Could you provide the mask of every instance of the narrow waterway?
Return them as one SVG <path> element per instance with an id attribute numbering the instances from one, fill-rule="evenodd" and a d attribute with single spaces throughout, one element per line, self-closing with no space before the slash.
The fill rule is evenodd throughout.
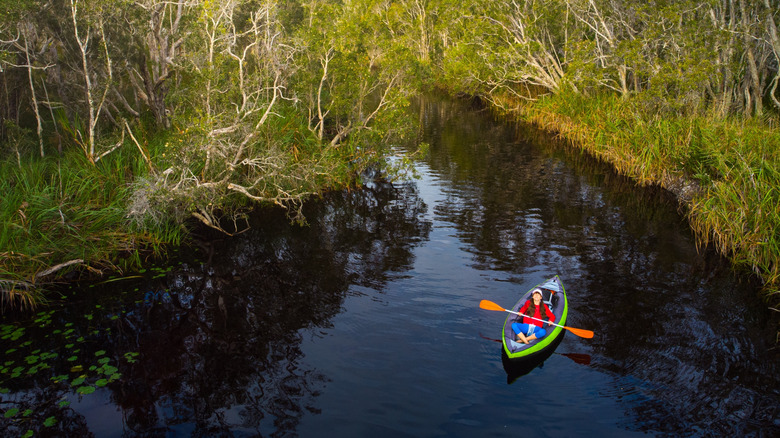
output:
<path id="1" fill-rule="evenodd" d="M 758 285 L 709 251 L 700 251 L 673 199 L 661 190 L 641 188 L 548 135 L 496 119 L 470 102 L 428 98 L 419 102 L 420 140 L 430 144 L 430 154 L 416 163 L 417 174 L 397 183 L 369 182 L 364 190 L 331 194 L 305 207 L 306 226 L 292 225 L 284 212 L 266 211 L 251 218 L 251 230 L 234 238 L 202 234 L 194 247 L 179 249 L 168 266 L 150 268 L 139 275 L 68 288 L 66 300 L 28 319 L 4 322 L 0 331 L 4 364 L 0 371 L 0 434 L 14 437 L 32 429 L 37 436 L 338 436 L 345 437 L 602 436 L 780 436 L 780 378 L 771 313 L 758 297 Z M 529 288 L 558 273 L 564 282 L 570 305 L 568 325 L 595 331 L 592 340 L 567 334 L 550 358 L 522 376 L 507 372 L 502 363 L 500 337 L 505 313 L 479 309 L 482 298 L 510 307 Z"/>

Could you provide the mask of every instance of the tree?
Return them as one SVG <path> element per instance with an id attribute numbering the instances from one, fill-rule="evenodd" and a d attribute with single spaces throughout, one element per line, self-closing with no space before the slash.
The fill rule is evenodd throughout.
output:
<path id="1" fill-rule="evenodd" d="M 575 23 L 565 2 L 557 0 L 535 1 L 507 1 L 474 4 L 474 16 L 456 24 L 462 31 L 451 32 L 460 35 L 446 55 L 445 70 L 452 81 L 458 81 L 468 89 L 477 90 L 498 105 L 502 104 L 492 97 L 504 93 L 519 99 L 533 99 L 540 93 L 558 93 L 565 87 L 577 88 L 576 84 L 566 78 L 571 32 Z"/>
<path id="2" fill-rule="evenodd" d="M 394 43 L 392 29 L 382 25 L 379 11 L 383 6 L 367 1 L 357 1 L 349 4 L 317 4 L 316 8 L 308 8 L 307 26 L 301 29 L 298 37 L 304 45 L 312 48 L 300 60 L 304 63 L 296 70 L 296 87 L 307 106 L 312 128 L 321 140 L 329 134 L 328 144 L 334 148 L 348 137 L 372 133 L 381 116 L 385 117 L 404 106 L 416 80 L 409 70 L 415 62 L 409 49 L 403 45 Z"/>
<path id="3" fill-rule="evenodd" d="M 97 2 L 85 3 L 78 0 L 70 0 L 70 16 L 72 20 L 74 36 L 78 47 L 81 60 L 82 74 L 84 82 L 85 101 L 87 106 L 88 121 L 87 130 L 87 139 L 79 138 L 79 142 L 90 160 L 94 160 L 95 156 L 96 131 L 98 122 L 98 118 L 104 107 L 113 77 L 113 70 L 111 56 L 108 50 L 108 46 L 104 24 L 104 17 L 107 11 L 103 9 L 103 5 Z M 106 56 L 102 60 L 105 68 L 103 72 L 106 76 L 102 78 L 104 83 L 100 85 L 93 77 L 93 72 L 97 71 L 95 63 L 91 62 L 89 54 L 91 46 L 95 42 L 102 45 L 103 52 Z"/>
<path id="4" fill-rule="evenodd" d="M 780 101 L 778 98 L 778 85 L 780 82 L 780 37 L 778 33 L 776 20 L 780 19 L 780 17 L 776 17 L 779 13 L 777 8 L 772 7 L 769 0 L 764 0 L 764 10 L 761 12 L 765 18 L 767 29 L 768 38 L 773 56 L 774 62 L 774 76 L 771 82 L 772 86 L 769 93 L 769 97 L 774 104 L 777 110 L 780 111 Z"/>
<path id="5" fill-rule="evenodd" d="M 136 66 L 126 64 L 128 78 L 138 97 L 151 111 L 157 124 L 165 128 L 170 127 L 166 98 L 169 90 L 168 82 L 171 78 L 177 57 L 184 40 L 182 33 L 183 20 L 194 5 L 192 1 L 184 0 L 165 1 L 155 0 L 136 0 L 133 5 L 142 11 L 141 15 L 146 19 L 137 21 L 138 34 L 135 35 Z"/>

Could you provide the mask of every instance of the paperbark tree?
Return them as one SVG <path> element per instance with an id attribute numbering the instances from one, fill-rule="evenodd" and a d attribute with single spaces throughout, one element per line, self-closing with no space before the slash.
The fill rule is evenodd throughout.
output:
<path id="1" fill-rule="evenodd" d="M 134 88 L 138 97 L 151 111 L 158 125 L 169 129 L 170 123 L 166 99 L 169 89 L 168 82 L 171 77 L 180 48 L 184 41 L 182 34 L 182 21 L 185 16 L 193 7 L 195 2 L 191 0 L 136 0 L 133 5 L 142 10 L 146 19 L 144 23 L 138 23 L 143 34 L 139 35 L 143 45 L 138 57 L 137 65 L 127 65 L 128 77 Z"/>
<path id="2" fill-rule="evenodd" d="M 741 17 L 741 30 L 742 34 L 745 54 L 745 63 L 748 73 L 745 78 L 745 89 L 744 93 L 746 101 L 745 106 L 747 112 L 759 116 L 763 113 L 762 94 L 762 81 L 759 74 L 760 65 L 765 59 L 759 51 L 757 54 L 752 40 L 755 34 L 755 11 L 752 7 L 748 8 L 745 0 L 739 0 L 739 9 Z"/>
<path id="3" fill-rule="evenodd" d="M 764 9 L 761 13 L 765 20 L 767 27 L 768 38 L 773 56 L 775 68 L 774 76 L 771 82 L 772 86 L 769 92 L 769 96 L 776 109 L 780 112 L 780 101 L 778 97 L 778 85 L 780 82 L 780 38 L 777 27 L 777 20 L 780 20 L 780 16 L 778 16 L 776 5 L 771 5 L 769 0 L 763 0 Z"/>
<path id="4" fill-rule="evenodd" d="M 633 5 L 629 2 L 618 2 L 611 0 L 604 2 L 598 2 L 594 0 L 583 2 L 567 1 L 567 9 L 571 11 L 574 17 L 583 24 L 592 36 L 593 46 L 593 60 L 607 73 L 601 81 L 600 85 L 618 92 L 625 98 L 630 91 L 630 73 L 633 69 L 626 61 L 625 44 L 634 40 L 641 25 L 635 22 L 637 8 L 641 10 L 642 5 Z"/>
<path id="5" fill-rule="evenodd" d="M 381 10 L 387 4 L 368 1 L 360 1 L 338 7 L 318 4 L 318 9 L 310 9 L 306 21 L 310 25 L 298 35 L 311 49 L 303 54 L 297 76 L 298 89 L 306 90 L 303 94 L 310 116 L 310 128 L 322 140 L 326 140 L 332 148 L 344 141 L 347 137 L 371 131 L 379 116 L 394 111 L 410 92 L 412 84 L 404 81 L 412 78 L 405 69 L 413 62 L 411 48 L 393 42 L 398 33 L 393 32 L 395 22 L 382 22 Z"/>
<path id="6" fill-rule="evenodd" d="M 186 103 L 191 106 L 177 121 L 191 127 L 187 129 L 188 144 L 182 144 L 170 161 L 170 167 L 154 179 L 155 191 L 183 203 L 182 209 L 208 226 L 230 234 L 240 231 L 235 224 L 241 213 L 224 200 L 232 193 L 258 201 L 283 203 L 296 202 L 306 193 L 287 190 L 284 180 L 301 176 L 283 174 L 286 164 L 284 154 L 277 154 L 272 147 L 260 147 L 266 124 L 284 96 L 294 48 L 286 44 L 277 17 L 276 2 L 262 2 L 230 0 L 221 2 L 201 2 L 194 5 L 198 20 L 193 26 L 187 50 L 181 59 L 189 73 L 203 81 L 204 89 L 186 95 Z M 234 223 L 235 229 L 228 231 L 221 222 L 225 218 Z M 148 207 L 148 202 L 140 199 L 138 206 Z M 144 214 L 144 208 L 135 208 L 136 214 Z"/>
<path id="7" fill-rule="evenodd" d="M 110 89 L 113 76 L 113 70 L 104 27 L 104 11 L 101 4 L 92 3 L 89 10 L 85 7 L 85 3 L 78 0 L 70 0 L 70 9 L 74 35 L 78 46 L 84 83 L 85 102 L 87 106 L 88 123 L 86 139 L 78 139 L 88 158 L 93 162 L 96 155 L 96 133 L 99 116 L 106 102 L 106 98 Z M 102 86 L 93 79 L 93 71 L 96 67 L 90 60 L 89 52 L 91 43 L 95 42 L 97 37 L 97 44 L 102 44 L 105 55 L 104 61 L 106 77 Z"/>
<path id="8" fill-rule="evenodd" d="M 466 29 L 456 47 L 449 51 L 449 56 L 458 58 L 448 66 L 456 77 L 465 77 L 469 87 L 477 86 L 483 90 L 483 95 L 499 106 L 503 103 L 492 98 L 495 94 L 507 93 L 518 99 L 534 99 L 540 93 L 559 93 L 565 85 L 577 89 L 576 83 L 566 78 L 570 32 L 575 23 L 564 1 L 550 0 L 536 2 L 531 0 L 515 1 L 505 1 L 475 6 L 476 15 L 472 21 L 461 24 Z"/>
<path id="9" fill-rule="evenodd" d="M 17 23 L 5 22 L 1 24 L 0 35 L 7 35 L 11 29 L 15 28 L 15 35 L 10 35 L 8 40 L 0 40 L 0 45 L 11 52 L 7 53 L 24 63 L 19 63 L 12 60 L 10 56 L 6 58 L 0 58 L 0 74 L 6 68 L 15 68 L 24 69 L 26 74 L 27 89 L 29 90 L 30 106 L 33 112 L 36 125 L 35 130 L 39 148 L 39 153 L 41 157 L 45 156 L 43 133 L 43 117 L 40 111 L 41 103 L 39 99 L 36 84 L 40 78 L 39 72 L 44 71 L 52 65 L 45 61 L 45 53 L 52 40 L 45 32 L 39 32 L 34 21 L 33 8 L 31 4 L 29 9 L 19 9 L 14 15 Z M 6 82 L 6 101 L 8 101 L 8 86 Z"/>

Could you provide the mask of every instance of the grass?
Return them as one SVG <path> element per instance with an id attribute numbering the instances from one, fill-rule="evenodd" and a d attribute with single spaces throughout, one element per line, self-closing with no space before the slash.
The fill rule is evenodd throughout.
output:
<path id="1" fill-rule="evenodd" d="M 646 114 L 631 101 L 614 96 L 588 97 L 567 95 L 543 99 L 522 109 L 522 117 L 548 130 L 557 131 L 603 161 L 611 163 L 621 173 L 634 179 L 640 184 L 656 184 L 675 192 L 687 210 L 688 219 L 701 245 L 712 244 L 738 266 L 753 270 L 764 281 L 766 298 L 776 309 L 780 300 L 780 178 L 780 130 L 776 129 L 777 121 L 770 118 L 750 120 L 722 119 L 704 116 L 686 116 Z"/>
<path id="2" fill-rule="evenodd" d="M 45 302 L 45 286 L 74 271 L 101 274 L 140 269 L 146 255 L 161 255 L 168 248 L 182 242 L 194 212 L 212 211 L 216 220 L 240 219 L 243 213 L 256 205 L 253 199 L 265 199 L 288 206 L 293 218 L 307 196 L 331 189 L 339 189 L 354 183 L 357 172 L 384 153 L 381 147 L 356 148 L 355 139 L 338 147 L 325 147 L 304 128 L 308 120 L 292 111 L 287 117 L 274 117 L 262 140 L 247 145 L 242 161 L 234 168 L 227 160 L 213 161 L 208 175 L 205 169 L 205 146 L 211 141 L 207 134 L 190 129 L 147 132 L 142 124 L 136 133 L 156 171 L 151 171 L 136 146 L 125 139 L 126 144 L 93 164 L 75 144 L 66 144 L 64 155 L 53 153 L 42 159 L 33 147 L 0 163 L 0 193 L 4 194 L 0 208 L 0 219 L 5 226 L 0 231 L 0 309 L 31 309 Z M 246 190 L 247 196 L 230 190 L 227 183 L 219 182 L 225 174 Z M 232 157 L 236 152 L 230 148 L 225 156 Z M 107 144 L 117 140 L 105 139 Z"/>
<path id="3" fill-rule="evenodd" d="M 139 251 L 162 252 L 165 245 L 179 243 L 183 235 L 179 226 L 165 222 L 152 230 L 133 227 L 126 216 L 126 207 L 130 193 L 130 183 L 138 169 L 138 160 L 131 153 L 119 153 L 105 158 L 93 166 L 76 150 L 69 153 L 41 158 L 32 155 L 26 160 L 4 162 L 0 164 L 0 190 L 4 198 L 0 208 L 0 220 L 5 225 L 0 231 L 0 302 L 3 308 L 33 308 L 46 301 L 42 286 L 56 280 L 74 269 L 98 272 L 105 270 L 120 271 L 137 267 L 140 262 Z"/>

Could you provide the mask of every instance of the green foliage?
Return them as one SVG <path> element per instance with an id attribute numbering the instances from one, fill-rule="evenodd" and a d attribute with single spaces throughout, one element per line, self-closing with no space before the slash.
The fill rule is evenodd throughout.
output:
<path id="1" fill-rule="evenodd" d="M 5 283 L 0 282 L 6 299 L 10 302 L 14 293 L 36 293 L 33 289 L 17 292 L 26 284 L 32 284 L 43 280 L 35 275 L 50 266 L 73 260 L 82 260 L 86 263 L 111 263 L 117 254 L 143 249 L 142 245 L 164 239 L 171 243 L 176 243 L 181 236 L 169 233 L 164 225 L 157 228 L 163 232 L 160 237 L 129 227 L 126 217 L 127 205 L 130 193 L 127 187 L 133 176 L 123 159 L 134 161 L 132 157 L 119 154 L 101 161 L 95 166 L 84 161 L 83 156 L 77 153 L 70 153 L 63 157 L 29 158 L 20 167 L 13 163 L 0 163 L 0 189 L 6 195 L 0 213 L 0 218 L 7 226 L 0 230 L 0 249 L 11 255 L 0 260 L 0 279 L 5 279 Z M 75 263 L 57 271 L 58 276 L 83 264 Z M 30 305 L 39 302 L 40 297 L 30 298 Z"/>
<path id="2" fill-rule="evenodd" d="M 566 125 L 563 115 L 581 124 L 569 134 L 592 143 L 592 150 L 641 182 L 660 180 L 675 171 L 732 199 L 737 195 L 726 191 L 730 179 L 739 174 L 756 193 L 742 196 L 760 205 L 774 200 L 774 191 L 763 184 L 775 174 L 770 152 L 756 154 L 754 145 L 770 138 L 768 150 L 774 147 L 775 131 L 738 132 L 723 116 L 743 112 L 758 87 L 767 99 L 778 56 L 764 25 L 752 17 L 768 16 L 762 2 L 744 2 L 745 9 L 730 9 L 722 2 L 685 0 L 676 2 L 527 0 L 488 2 L 441 0 L 382 2 L 374 0 L 257 2 L 252 0 L 187 2 L 178 21 L 170 4 L 158 10 L 125 0 L 84 1 L 76 21 L 92 42 L 85 52 L 97 103 L 105 87 L 106 104 L 93 127 L 85 104 L 83 66 L 67 2 L 3 2 L 0 8 L 0 28 L 7 42 L 18 27 L 35 28 L 41 39 L 29 34 L 33 49 L 25 54 L 18 45 L 5 45 L 2 60 L 30 59 L 34 67 L 55 66 L 42 75 L 36 68 L 32 91 L 23 80 L 27 69 L 15 67 L 6 103 L 18 98 L 20 114 L 5 119 L 0 154 L 0 219 L 5 224 L 0 233 L 0 294 L 3 306 L 31 308 L 45 300 L 38 286 L 77 269 L 139 269 L 142 251 L 160 255 L 166 245 L 180 243 L 192 218 L 224 231 L 239 232 L 242 215 L 257 204 L 282 204 L 297 212 L 309 195 L 352 185 L 366 166 L 385 166 L 394 146 L 411 139 L 416 127 L 405 112 L 411 95 L 432 82 L 451 91 L 480 95 L 508 109 L 553 93 L 559 98 L 539 101 L 530 112 L 554 126 Z M 31 93 L 49 102 L 63 102 L 50 110 L 41 104 L 45 158 L 40 157 Z M 762 83 L 754 85 L 745 65 L 753 53 Z M 182 43 L 174 47 L 153 38 L 158 34 Z M 774 245 L 755 236 L 761 243 L 752 255 Z M 87 144 L 92 131 L 97 135 L 96 144 Z M 723 151 L 713 146 L 727 138 Z M 749 221 L 743 227 L 763 228 Z"/>

